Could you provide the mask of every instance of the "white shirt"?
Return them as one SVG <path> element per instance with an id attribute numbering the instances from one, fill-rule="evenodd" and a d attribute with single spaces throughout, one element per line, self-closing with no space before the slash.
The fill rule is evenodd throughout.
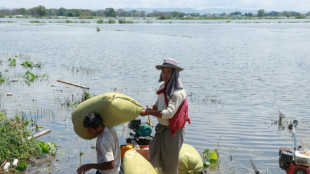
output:
<path id="1" fill-rule="evenodd" d="M 162 113 L 162 118 L 158 118 L 158 122 L 162 125 L 168 126 L 169 124 L 169 118 L 172 118 L 177 111 L 179 107 L 182 103 L 183 101 L 186 97 L 186 93 L 184 89 L 183 88 L 181 89 L 175 89 L 173 95 L 170 97 L 168 97 L 169 102 L 168 103 L 168 107 L 165 102 L 165 98 L 163 93 L 159 95 L 158 96 L 157 100 L 154 105 L 157 107 L 157 111 L 161 111 Z M 164 88 L 164 84 L 165 83 L 161 84 L 160 89 L 162 89 Z"/>
<path id="2" fill-rule="evenodd" d="M 113 128 L 105 127 L 103 131 L 97 137 L 96 145 L 97 153 L 97 163 L 99 164 L 105 162 L 113 161 L 114 159 L 114 164 L 115 164 L 114 168 L 109 170 L 100 170 L 98 171 L 102 173 L 100 174 L 119 174 L 121 162 L 120 147 L 117 135 L 114 129 Z"/>

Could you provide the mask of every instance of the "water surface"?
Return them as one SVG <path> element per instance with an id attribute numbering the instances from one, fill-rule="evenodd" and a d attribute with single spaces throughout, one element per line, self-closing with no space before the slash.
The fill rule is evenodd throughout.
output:
<path id="1" fill-rule="evenodd" d="M 310 93 L 309 86 L 310 60 L 309 53 L 310 23 L 306 20 L 287 20 L 280 22 L 276 20 L 245 22 L 241 21 L 225 22 L 194 21 L 186 23 L 180 21 L 127 24 L 97 24 L 93 21 L 85 24 L 58 24 L 54 23 L 32 24 L 28 22 L 32 19 L 14 19 L 16 23 L 0 23 L 0 60 L 3 60 L 0 70 L 3 77 L 19 81 L 0 84 L 0 107 L 5 110 L 9 116 L 23 112 L 28 117 L 36 119 L 38 124 L 51 129 L 51 133 L 39 139 L 53 141 L 59 146 L 57 155 L 50 166 L 30 167 L 30 171 L 57 173 L 74 173 L 80 165 L 80 152 L 86 153 L 81 157 L 81 163 L 95 162 L 95 150 L 91 147 L 95 145 L 95 140 L 87 141 L 80 138 L 73 131 L 70 115 L 73 109 L 61 105 L 67 101 L 78 98 L 83 94 L 83 89 L 55 82 L 59 79 L 89 86 L 89 92 L 93 95 L 114 91 L 123 93 L 135 99 L 144 106 L 153 104 L 156 98 L 155 92 L 159 85 L 158 80 L 160 72 L 154 66 L 161 63 L 166 56 L 177 59 L 185 70 L 180 73 L 180 77 L 185 87 L 189 100 L 191 124 L 186 127 L 185 143 L 192 144 L 201 154 L 205 148 L 219 149 L 220 163 L 217 170 L 210 173 L 254 173 L 249 159 L 254 159 L 256 166 L 263 173 L 286 173 L 278 167 L 278 148 L 283 147 L 293 147 L 291 133 L 286 128 L 282 130 L 273 122 L 278 119 L 279 112 L 283 113 L 287 122 L 297 119 L 299 123 L 297 130 L 299 144 L 309 147 L 310 139 L 309 134 L 310 110 L 309 105 Z M 38 75 L 47 74 L 48 78 L 36 81 L 29 85 L 25 84 L 22 77 L 27 70 L 18 65 L 25 60 L 42 63 L 41 69 L 34 68 L 30 71 Z M 17 56 L 17 67 L 9 67 L 7 59 Z M 123 126 L 117 126 L 122 144 L 127 134 L 123 132 Z M 102 31 L 96 32 L 97 26 Z M 14 96 L 6 96 L 10 92 Z"/>

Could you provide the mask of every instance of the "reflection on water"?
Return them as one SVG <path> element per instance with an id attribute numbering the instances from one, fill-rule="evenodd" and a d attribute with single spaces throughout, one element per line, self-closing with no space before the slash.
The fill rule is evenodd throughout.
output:
<path id="1" fill-rule="evenodd" d="M 51 129 L 51 133 L 41 138 L 47 141 L 54 141 L 58 148 L 58 154 L 49 166 L 32 167 L 28 170 L 55 173 L 74 173 L 81 163 L 95 162 L 94 140 L 87 141 L 77 137 L 73 130 L 70 116 L 73 106 L 69 101 L 82 95 L 84 89 L 59 83 L 55 80 L 65 80 L 90 87 L 89 92 L 93 95 L 114 91 L 123 93 L 135 99 L 143 105 L 151 105 L 156 99 L 155 91 L 159 86 L 158 82 L 159 73 L 154 66 L 161 63 L 164 57 L 172 57 L 178 60 L 184 69 L 180 74 L 189 98 L 190 115 L 192 123 L 186 127 L 185 142 L 192 145 L 201 153 L 205 148 L 218 149 L 220 154 L 220 163 L 215 173 L 254 173 L 249 159 L 254 159 L 257 168 L 264 173 L 268 167 L 269 173 L 284 173 L 278 166 L 278 148 L 283 147 L 293 147 L 292 133 L 285 129 L 280 131 L 274 122 L 282 111 L 288 122 L 294 119 L 298 120 L 297 136 L 300 144 L 309 147 L 309 116 L 310 80 L 308 76 L 310 64 L 309 50 L 310 24 L 305 22 L 297 23 L 290 22 L 282 23 L 275 22 L 247 23 L 236 22 L 228 23 L 213 23 L 206 25 L 202 23 L 181 24 L 177 23 L 167 24 L 163 23 L 122 25 L 115 25 L 89 23 L 85 24 L 30 24 L 21 18 L 15 24 L 0 23 L 0 58 L 2 62 L 0 69 L 2 76 L 9 80 L 0 85 L 0 109 L 5 109 L 9 116 L 23 112 L 29 117 L 37 120 L 38 124 Z M 47 73 L 48 79 L 36 81 L 30 85 L 24 84 L 23 75 L 28 70 L 18 65 L 24 60 L 43 63 L 41 69 L 35 68 L 29 71 L 39 75 Z M 16 56 L 17 67 L 10 67 L 7 62 L 8 58 Z M 128 133 L 123 133 L 123 126 L 117 126 L 123 144 Z M 95 31 L 98 25 L 102 31 Z M 80 152 L 85 153 L 80 158 Z M 10 92 L 13 96 L 6 96 Z M 61 105 L 67 101 L 68 105 Z"/>

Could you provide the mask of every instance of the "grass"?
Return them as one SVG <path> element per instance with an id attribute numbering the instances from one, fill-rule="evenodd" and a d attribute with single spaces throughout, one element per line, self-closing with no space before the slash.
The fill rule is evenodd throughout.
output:
<path id="1" fill-rule="evenodd" d="M 84 91 L 82 95 L 83 96 L 76 97 L 72 94 L 71 98 L 69 97 L 65 98 L 64 101 L 60 101 L 61 106 L 64 107 L 74 108 L 84 101 L 90 98 L 91 98 L 91 97 L 90 93 L 85 90 Z"/>

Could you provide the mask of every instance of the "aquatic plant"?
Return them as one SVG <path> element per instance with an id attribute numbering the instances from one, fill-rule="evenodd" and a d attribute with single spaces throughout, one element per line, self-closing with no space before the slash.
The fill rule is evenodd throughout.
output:
<path id="1" fill-rule="evenodd" d="M 32 156 L 40 156 L 41 154 L 41 150 L 40 152 L 39 146 L 35 139 L 27 139 L 30 135 L 31 131 L 30 130 L 26 128 L 29 123 L 29 121 L 25 120 L 21 121 L 21 119 L 17 116 L 16 115 L 14 119 L 9 119 L 2 113 L 0 113 L 0 163 L 2 164 L 5 160 L 9 161 L 13 161 L 15 159 L 27 159 L 27 157 Z"/>
<path id="2" fill-rule="evenodd" d="M 8 61 L 10 66 L 16 66 L 16 59 L 12 58 L 9 58 Z"/>
<path id="3" fill-rule="evenodd" d="M 91 97 L 90 93 L 85 90 L 84 91 L 81 97 L 74 97 L 73 93 L 70 100 L 70 97 L 64 98 L 66 99 L 62 102 L 60 102 L 61 106 L 68 107 L 72 107 L 74 108 L 84 101 L 90 98 L 91 98 Z"/>
<path id="4" fill-rule="evenodd" d="M 216 170 L 218 162 L 218 157 L 217 150 L 213 150 L 213 151 L 208 148 L 206 148 L 203 153 L 202 155 L 203 161 L 203 165 L 204 169 L 210 168 L 212 170 Z"/>
<path id="5" fill-rule="evenodd" d="M 23 67 L 30 68 L 36 67 L 40 68 L 41 67 L 41 63 L 36 63 L 36 64 L 31 61 L 25 61 L 21 64 Z"/>
<path id="6" fill-rule="evenodd" d="M 6 80 L 2 77 L 0 77 L 0 83 L 4 83 L 5 81 Z"/>
<path id="7" fill-rule="evenodd" d="M 99 19 L 99 21 L 98 19 L 96 23 L 99 24 L 103 24 L 105 22 L 101 19 Z"/>
<path id="8" fill-rule="evenodd" d="M 29 82 L 27 83 L 32 82 L 39 76 L 37 76 L 35 75 L 28 70 L 23 76 L 23 77 L 26 81 L 26 83 Z"/>
<path id="9" fill-rule="evenodd" d="M 114 19 L 109 19 L 107 23 L 112 24 L 116 23 Z"/>
<path id="10" fill-rule="evenodd" d="M 2 65 L 2 61 L 4 60 L 0 60 L 0 65 Z"/>
<path id="11" fill-rule="evenodd" d="M 16 170 L 21 171 L 25 171 L 27 167 L 26 164 L 26 162 L 21 162 L 21 163 L 17 165 Z"/>
<path id="12" fill-rule="evenodd" d="M 79 154 L 80 160 L 80 165 L 82 165 L 82 155 L 85 153 L 81 152 L 81 149 Z"/>
<path id="13" fill-rule="evenodd" d="M 30 23 L 41 23 L 40 21 L 30 21 Z M 43 23 L 45 22 L 42 22 L 42 24 Z"/>
<path id="14" fill-rule="evenodd" d="M 98 28 L 97 26 L 97 32 L 101 31 L 100 30 L 99 26 Z"/>
<path id="15" fill-rule="evenodd" d="M 22 117 L 21 119 L 18 115 L 13 118 L 7 118 L 4 114 L 0 112 L 0 164 L 2 164 L 6 161 L 11 162 L 15 159 L 21 161 L 17 167 L 12 170 L 23 171 L 27 168 L 27 162 L 29 158 L 39 158 L 43 157 L 47 154 L 54 156 L 56 153 L 54 142 L 46 143 L 41 141 L 37 141 L 37 140 L 33 138 L 28 138 L 32 136 L 31 135 L 33 127 L 29 127 L 30 121 Z"/>
<path id="16" fill-rule="evenodd" d="M 119 24 L 132 23 L 134 22 L 129 20 L 124 19 L 120 19 L 118 20 Z"/>

